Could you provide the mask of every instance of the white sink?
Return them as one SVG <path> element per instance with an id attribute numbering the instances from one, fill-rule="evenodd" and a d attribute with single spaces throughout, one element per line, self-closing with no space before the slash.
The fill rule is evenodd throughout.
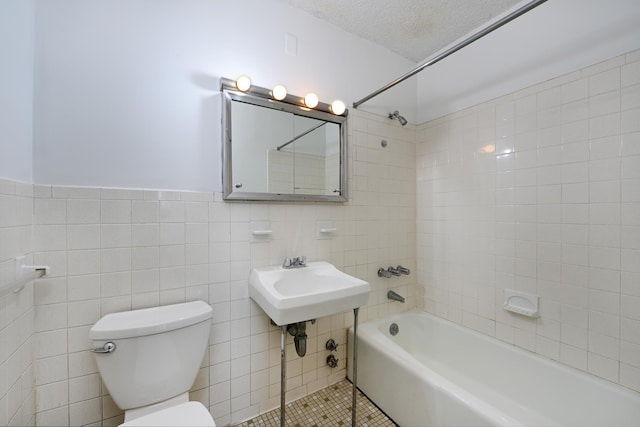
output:
<path id="1" fill-rule="evenodd" d="M 318 318 L 342 312 L 365 305 L 368 300 L 370 289 L 369 283 L 342 272 L 328 262 L 309 262 L 306 267 L 287 269 L 280 266 L 257 268 L 251 270 L 249 281 L 249 293 L 251 297 L 278 326 L 284 325 Z"/>

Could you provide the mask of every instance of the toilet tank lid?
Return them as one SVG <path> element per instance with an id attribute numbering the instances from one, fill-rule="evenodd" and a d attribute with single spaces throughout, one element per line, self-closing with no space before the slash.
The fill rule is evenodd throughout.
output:
<path id="1" fill-rule="evenodd" d="M 212 315 L 212 308 L 203 301 L 190 302 L 108 314 L 104 316 L 91 327 L 89 337 L 94 340 L 130 338 L 161 333 L 185 327 L 211 319 Z"/>

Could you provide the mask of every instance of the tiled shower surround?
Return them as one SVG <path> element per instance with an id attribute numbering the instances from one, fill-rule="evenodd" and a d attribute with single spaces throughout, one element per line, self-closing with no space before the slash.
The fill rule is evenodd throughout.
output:
<path id="1" fill-rule="evenodd" d="M 280 405 L 280 329 L 270 325 L 268 317 L 248 297 L 248 277 L 251 267 L 282 264 L 284 257 L 305 254 L 309 260 L 327 260 L 349 273 L 369 281 L 373 286 L 368 305 L 360 311 L 360 321 L 416 306 L 415 275 L 385 279 L 377 278 L 377 268 L 401 264 L 415 269 L 415 129 L 387 126 L 385 118 L 353 111 L 350 120 L 350 201 L 344 204 L 314 203 L 303 204 L 223 202 L 220 193 L 44 186 L 26 186 L 30 193 L 24 220 L 10 218 L 12 205 L 2 203 L 1 229 L 17 246 L 3 251 L 3 260 L 13 272 L 12 258 L 31 249 L 20 247 L 23 236 L 7 231 L 19 226 L 33 232 L 35 263 L 51 266 L 50 274 L 20 294 L 21 301 L 35 299 L 35 311 L 33 304 L 16 315 L 14 295 L 1 299 L 3 357 L 5 341 L 11 343 L 10 357 L 0 359 L 0 384 L 9 383 L 9 392 L 0 387 L 0 408 L 12 424 L 25 425 L 34 415 L 38 425 L 116 425 L 123 418 L 101 383 L 88 337 L 89 327 L 106 313 L 199 299 L 209 302 L 214 310 L 210 346 L 191 394 L 210 408 L 218 425 L 241 422 Z M 346 375 L 346 329 L 352 322 L 352 312 L 319 319 L 307 328 L 308 340 L 307 355 L 299 359 L 289 336 L 287 375 L 288 399 L 298 398 L 342 380 Z M 339 368 L 331 369 L 326 364 L 325 342 L 331 337 L 338 342 Z M 261 240 L 251 237 L 252 221 L 269 221 L 273 231 L 272 239 Z M 337 229 L 331 239 L 317 239 L 317 221 L 331 220 Z M 409 298 L 403 305 L 385 299 L 390 288 Z M 23 377 L 15 378 L 13 367 L 20 360 Z M 21 389 L 25 407 L 16 418 Z M 32 356 L 28 348 L 23 341 L 35 343 Z M 2 188 L 16 186 L 11 181 L 2 181 Z M 380 147 L 381 138 L 390 141 L 386 148 Z"/>
<path id="2" fill-rule="evenodd" d="M 426 310 L 456 322 L 640 392 L 640 52 L 636 51 L 419 126 L 417 138 L 417 249 L 418 281 L 424 288 Z M 503 311 L 503 290 L 509 288 L 540 295 L 541 318 L 535 320 Z"/>
<path id="3" fill-rule="evenodd" d="M 123 418 L 103 387 L 89 348 L 88 329 L 99 317 L 109 312 L 196 299 L 208 301 L 215 311 L 210 346 L 191 396 L 209 405 L 219 425 L 242 422 L 279 405 L 279 331 L 248 298 L 247 277 L 251 267 L 281 263 L 285 256 L 304 254 L 311 260 L 322 259 L 373 284 L 369 304 L 361 310 L 361 321 L 415 306 L 640 392 L 640 52 L 634 52 L 413 128 L 356 110 L 349 115 L 349 203 L 225 203 L 219 193 L 209 193 L 29 185 L 0 179 L 0 278 L 5 282 L 12 274 L 14 256 L 25 254 L 36 263 L 51 265 L 51 274 L 18 294 L 0 297 L 0 425 L 48 425 L 117 424 Z M 290 400 L 344 379 L 346 327 L 353 321 L 351 313 L 320 319 L 308 328 L 308 356 L 297 358 L 289 337 L 287 379 Z M 502 311 L 502 291 L 507 287 L 540 294 L 541 319 L 527 319 Z M 325 365 L 324 343 L 330 336 L 339 342 L 340 369 L 332 370 Z M 250 233 L 252 221 L 270 221 L 274 234 L 269 241 L 257 241 Z M 399 264 L 412 268 L 412 276 L 378 279 L 376 269 Z M 317 221 L 332 220 L 338 231 L 331 240 L 316 239 Z M 386 293 L 390 288 L 409 298 L 406 304 L 387 301 Z"/>

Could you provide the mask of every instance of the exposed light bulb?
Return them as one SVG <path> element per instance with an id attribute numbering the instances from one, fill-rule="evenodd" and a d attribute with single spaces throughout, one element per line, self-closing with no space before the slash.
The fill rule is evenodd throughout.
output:
<path id="1" fill-rule="evenodd" d="M 319 100 L 317 95 L 313 93 L 310 93 L 305 96 L 304 101 L 305 105 L 310 108 L 315 108 L 318 104 Z"/>
<path id="2" fill-rule="evenodd" d="M 277 85 L 275 86 L 274 86 L 271 92 L 273 98 L 277 100 L 282 100 L 286 97 L 287 93 L 287 92 L 286 88 L 282 85 Z"/>
<path id="3" fill-rule="evenodd" d="M 245 75 L 240 75 L 236 80 L 235 85 L 236 83 L 236 88 L 241 91 L 244 92 L 248 91 L 251 86 L 251 81 L 249 77 Z"/>
<path id="4" fill-rule="evenodd" d="M 341 115 L 345 112 L 346 108 L 346 107 L 343 101 L 339 100 L 334 100 L 330 106 L 331 112 L 336 115 Z"/>

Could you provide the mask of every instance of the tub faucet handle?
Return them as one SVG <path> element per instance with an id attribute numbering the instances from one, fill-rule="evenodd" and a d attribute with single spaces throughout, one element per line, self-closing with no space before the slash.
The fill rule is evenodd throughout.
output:
<path id="1" fill-rule="evenodd" d="M 389 266 L 387 270 L 390 273 L 395 276 L 400 276 L 401 274 L 401 273 L 398 269 L 391 266 Z"/>
<path id="2" fill-rule="evenodd" d="M 377 273 L 379 277 L 391 278 L 392 277 L 392 273 L 380 267 Z"/>
<path id="3" fill-rule="evenodd" d="M 409 275 L 410 273 L 410 269 L 404 267 L 400 265 L 399 264 L 396 268 L 396 269 L 400 274 L 405 275 Z"/>

